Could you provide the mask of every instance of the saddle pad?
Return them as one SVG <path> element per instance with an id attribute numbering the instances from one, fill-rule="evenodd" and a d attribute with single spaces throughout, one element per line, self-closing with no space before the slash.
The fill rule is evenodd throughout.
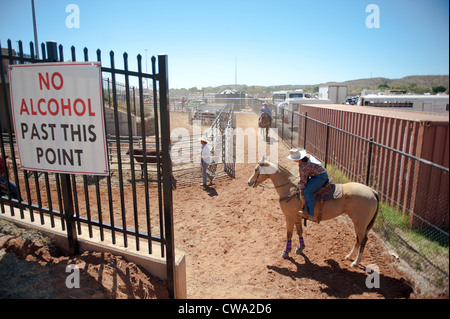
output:
<path id="1" fill-rule="evenodd" d="M 343 185 L 341 184 L 330 184 L 328 187 L 319 189 L 314 195 L 315 195 L 315 200 L 324 200 L 324 201 L 332 199 L 337 199 L 342 197 L 343 195 Z"/>

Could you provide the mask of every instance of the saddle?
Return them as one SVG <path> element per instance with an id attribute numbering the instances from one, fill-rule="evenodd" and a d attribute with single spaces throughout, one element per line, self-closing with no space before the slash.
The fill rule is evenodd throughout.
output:
<path id="1" fill-rule="evenodd" d="M 342 197 L 343 193 L 343 191 L 342 184 L 332 184 L 332 178 L 330 178 L 326 184 L 324 186 L 314 193 L 314 197 L 316 201 L 319 201 L 319 212 L 317 218 L 317 223 L 320 223 L 322 217 L 322 213 L 324 202 L 324 201 L 332 199 L 336 199 Z M 306 219 L 305 222 L 306 224 Z"/>
<path id="2" fill-rule="evenodd" d="M 333 179 L 331 177 L 326 184 L 324 186 L 314 193 L 314 196 L 315 200 L 321 201 L 325 201 L 331 199 L 336 199 L 341 197 L 342 195 L 342 184 L 334 184 L 332 183 Z"/>
<path id="3" fill-rule="evenodd" d="M 333 179 L 331 177 L 326 184 L 321 188 L 313 194 L 315 201 L 319 201 L 319 214 L 316 221 L 320 224 L 324 201 L 332 199 L 337 199 L 343 197 L 343 189 L 342 184 L 332 184 Z M 289 202 L 294 196 L 299 196 L 298 190 L 297 192 L 288 196 L 283 197 L 279 199 L 280 202 L 283 201 Z M 305 220 L 305 227 L 306 225 L 306 218 Z"/>

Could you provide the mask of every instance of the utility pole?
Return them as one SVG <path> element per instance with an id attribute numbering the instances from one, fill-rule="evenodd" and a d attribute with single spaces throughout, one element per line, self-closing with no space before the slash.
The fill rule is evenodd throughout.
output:
<path id="1" fill-rule="evenodd" d="M 33 25 L 34 33 L 34 43 L 36 55 L 36 58 L 39 59 L 39 49 L 37 33 L 36 21 L 35 8 L 34 4 L 34 0 L 31 0 L 32 8 Z"/>

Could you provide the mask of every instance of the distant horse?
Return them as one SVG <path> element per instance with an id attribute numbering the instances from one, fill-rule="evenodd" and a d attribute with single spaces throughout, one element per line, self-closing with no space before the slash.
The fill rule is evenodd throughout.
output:
<path id="1" fill-rule="evenodd" d="M 258 122 L 258 126 L 263 129 L 265 129 L 265 138 L 267 142 L 269 131 L 269 129 L 271 125 L 271 119 L 269 115 L 267 113 L 263 112 L 259 118 Z"/>
<path id="2" fill-rule="evenodd" d="M 144 169 L 144 150 L 140 148 L 133 148 L 133 157 L 141 166 L 141 179 L 143 179 Z M 149 150 L 146 150 L 146 156 L 145 156 L 147 164 L 153 163 L 154 164 L 158 163 L 157 162 L 157 151 L 153 149 Z M 171 180 L 172 178 L 172 189 L 176 190 L 176 182 L 177 182 L 173 175 L 172 174 Z M 160 165 L 162 168 L 162 159 L 161 152 L 160 150 L 159 159 Z M 130 149 L 129 149 L 126 154 L 129 155 L 130 153 Z"/>
<path id="3" fill-rule="evenodd" d="M 374 223 L 377 215 L 378 209 L 379 197 L 376 191 L 365 185 L 358 183 L 347 183 L 342 185 L 343 194 L 340 198 L 327 200 L 323 203 L 323 207 L 316 201 L 314 218 L 317 219 L 320 208 L 322 211 L 322 220 L 328 220 L 337 217 L 345 212 L 353 222 L 356 234 L 356 243 L 351 251 L 345 258 L 354 260 L 351 267 L 356 267 L 360 263 L 367 240 L 367 235 Z M 287 170 L 263 159 L 257 165 L 253 174 L 248 181 L 248 185 L 255 187 L 270 177 L 279 196 L 280 206 L 282 211 L 286 218 L 287 238 L 286 248 L 282 254 L 282 258 L 287 258 L 291 249 L 291 240 L 293 233 L 294 223 L 299 236 L 299 245 L 296 250 L 296 254 L 301 254 L 305 246 L 302 234 L 301 215 L 297 212 L 303 208 L 302 201 L 299 200 L 295 193 L 297 186 L 295 182 L 295 177 Z"/>

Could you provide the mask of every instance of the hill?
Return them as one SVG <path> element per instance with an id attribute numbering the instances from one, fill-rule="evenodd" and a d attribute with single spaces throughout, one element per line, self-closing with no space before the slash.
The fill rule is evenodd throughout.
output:
<path id="1" fill-rule="evenodd" d="M 417 93 L 425 93 L 427 90 L 431 92 L 432 87 L 442 86 L 446 87 L 448 92 L 449 84 L 449 75 L 429 75 L 427 76 L 407 76 L 402 78 L 396 79 L 383 78 L 383 77 L 352 80 L 343 82 L 329 82 L 320 84 L 316 86 L 337 84 L 342 85 L 347 85 L 349 91 L 358 91 L 358 94 L 363 89 L 374 89 L 381 85 L 386 85 L 392 89 L 403 89 Z"/>
<path id="2" fill-rule="evenodd" d="M 311 85 L 291 85 L 273 86 L 273 88 L 280 89 L 290 89 L 299 88 L 310 91 L 320 86 L 335 85 L 347 85 L 347 90 L 349 95 L 354 94 L 359 94 L 364 89 L 375 89 L 380 85 L 384 85 L 391 89 L 403 89 L 415 93 L 419 93 L 432 92 L 432 87 L 442 86 L 446 87 L 448 93 L 449 85 L 449 75 L 417 75 L 415 76 L 408 76 L 397 79 L 391 79 L 382 77 L 351 80 L 342 82 L 333 82 L 333 81 Z"/>
<path id="3" fill-rule="evenodd" d="M 385 89 L 401 89 L 420 94 L 427 92 L 432 92 L 432 87 L 442 86 L 446 88 L 447 94 L 449 90 L 449 75 L 414 75 L 404 77 L 397 79 L 391 79 L 382 77 L 351 80 L 342 82 L 330 82 L 306 85 L 304 84 L 291 85 L 261 86 L 235 85 L 231 84 L 214 87 L 206 87 L 202 88 L 204 93 L 216 93 L 221 92 L 226 89 L 234 89 L 244 91 L 248 94 L 267 94 L 274 91 L 281 90 L 303 89 L 308 92 L 312 92 L 317 91 L 319 86 L 334 85 L 346 85 L 348 95 L 354 95 L 358 94 L 365 89 L 377 89 L 378 85 L 383 85 Z M 188 89 L 170 89 L 174 94 L 181 93 L 181 94 L 192 93 L 196 93 L 201 90 L 194 88 Z"/>

